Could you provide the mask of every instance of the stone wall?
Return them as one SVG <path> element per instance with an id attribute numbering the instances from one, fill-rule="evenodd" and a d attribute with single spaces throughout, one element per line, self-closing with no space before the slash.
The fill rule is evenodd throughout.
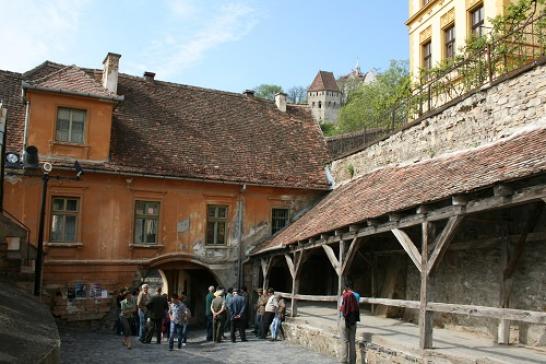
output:
<path id="1" fill-rule="evenodd" d="M 517 129 L 538 121 L 546 115 L 546 65 L 538 65 L 531 69 L 503 82 L 487 87 L 461 101 L 456 99 L 451 105 L 431 116 L 418 120 L 404 129 L 382 140 L 360 152 L 332 162 L 332 171 L 337 185 L 351 178 L 368 173 L 372 170 L 390 165 L 415 163 L 447 153 L 474 148 L 484 144 L 494 142 L 513 134 Z"/>
<path id="2" fill-rule="evenodd" d="M 330 155 L 333 161 L 334 160 L 355 150 L 360 149 L 384 136 L 389 131 L 379 128 L 372 128 L 361 131 L 334 136 L 325 138 Z"/>

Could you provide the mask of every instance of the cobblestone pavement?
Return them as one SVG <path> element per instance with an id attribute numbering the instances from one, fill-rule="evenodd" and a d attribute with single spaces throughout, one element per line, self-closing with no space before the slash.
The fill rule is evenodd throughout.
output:
<path id="1" fill-rule="evenodd" d="M 155 340 L 150 344 L 142 344 L 134 337 L 132 350 L 129 350 L 121 344 L 121 337 L 108 332 L 94 332 L 89 330 L 61 328 L 61 362 L 66 364 L 79 363 L 128 363 L 132 364 L 141 363 L 180 363 L 185 362 L 195 364 L 235 363 L 247 364 L 262 363 L 288 363 L 303 363 L 326 364 L 335 363 L 334 359 L 321 354 L 309 351 L 302 347 L 279 341 L 274 342 L 255 339 L 254 335 L 248 332 L 248 342 L 238 342 L 234 344 L 228 341 L 218 344 L 214 344 L 204 341 L 204 331 L 200 331 L 189 334 L 187 346 L 177 350 L 170 352 L 166 340 L 159 345 L 155 344 Z"/>

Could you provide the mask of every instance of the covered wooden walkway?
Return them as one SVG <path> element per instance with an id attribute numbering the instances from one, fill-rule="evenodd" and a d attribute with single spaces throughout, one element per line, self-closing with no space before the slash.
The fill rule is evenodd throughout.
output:
<path id="1" fill-rule="evenodd" d="M 444 340 L 440 334 L 433 342 L 433 312 L 498 319 L 498 343 L 508 344 L 510 340 L 510 327 L 512 321 L 546 325 L 546 311 L 510 308 L 514 273 L 518 268 L 528 240 L 536 232 L 544 232 L 544 209 L 546 195 L 546 129 L 538 129 L 488 147 L 405 167 L 387 168 L 360 177 L 336 189 L 305 215 L 256 250 L 253 254 L 263 276 L 263 287 L 269 287 L 273 262 L 285 261 L 291 280 L 291 291 L 282 294 L 290 300 L 291 316 L 299 316 L 298 301 L 335 302 L 341 291 L 342 285 L 358 254 L 370 264 L 371 293 L 360 302 L 371 305 L 372 311 L 378 305 L 418 310 L 418 326 L 412 334 L 417 348 L 422 350 L 442 347 Z M 497 307 L 468 304 L 433 302 L 430 298 L 431 281 L 449 248 L 478 252 L 482 247 L 463 240 L 457 242 L 456 246 L 449 246 L 468 221 L 482 221 L 484 230 L 494 231 L 489 240 L 503 251 L 502 274 Z M 378 297 L 373 276 L 379 273 L 373 259 L 387 250 L 393 253 L 392 245 L 387 244 L 389 239 L 398 242 L 400 250 L 393 252 L 407 255 L 420 276 L 418 300 L 396 299 L 389 297 Z M 317 280 L 324 279 L 323 272 L 332 268 L 337 278 L 337 291 L 324 295 L 300 295 L 301 274 L 307 258 L 321 250 L 331 265 L 311 273 Z M 508 220 L 517 222 L 517 235 L 503 233 Z M 504 221 L 503 216 L 512 216 Z"/>

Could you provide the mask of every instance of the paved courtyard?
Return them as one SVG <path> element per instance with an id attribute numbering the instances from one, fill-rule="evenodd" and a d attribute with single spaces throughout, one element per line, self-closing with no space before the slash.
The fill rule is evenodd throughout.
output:
<path id="1" fill-rule="evenodd" d="M 204 331 L 190 333 L 187 346 L 180 350 L 168 351 L 168 346 L 166 340 L 159 345 L 153 343 L 144 345 L 134 338 L 132 351 L 121 345 L 121 338 L 109 332 L 95 332 L 87 330 L 61 328 L 61 363 L 174 363 L 189 362 L 193 364 L 234 363 L 250 364 L 261 363 L 303 363 L 326 364 L 335 363 L 334 359 L 282 341 L 273 342 L 256 339 L 254 335 L 248 332 L 248 342 L 238 342 L 234 344 L 228 341 L 216 345 L 204 341 Z"/>

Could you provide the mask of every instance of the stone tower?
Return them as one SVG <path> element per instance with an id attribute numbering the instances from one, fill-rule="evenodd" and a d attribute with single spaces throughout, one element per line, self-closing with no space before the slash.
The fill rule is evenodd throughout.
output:
<path id="1" fill-rule="evenodd" d="M 335 123 L 337 120 L 338 114 L 342 101 L 342 93 L 339 89 L 334 76 L 332 72 L 319 71 L 308 90 L 307 94 L 308 98 L 308 105 L 311 110 L 312 115 L 315 120 L 320 123 Z"/>

